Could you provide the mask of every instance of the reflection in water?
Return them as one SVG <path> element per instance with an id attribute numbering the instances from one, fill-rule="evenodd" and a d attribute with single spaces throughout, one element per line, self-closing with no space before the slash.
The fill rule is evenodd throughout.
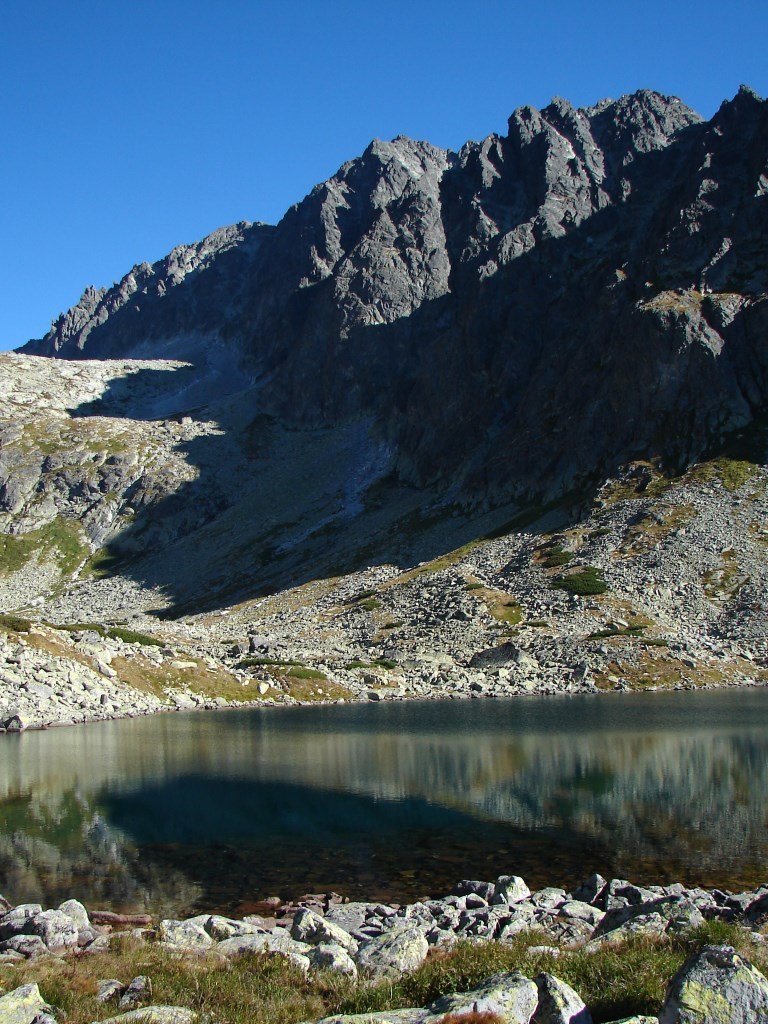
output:
<path id="1" fill-rule="evenodd" d="M 351 896 L 394 899 L 439 894 L 461 877 L 491 877 L 504 872 L 520 873 L 535 884 L 576 882 L 594 869 L 639 881 L 684 880 L 742 888 L 767 878 L 768 836 L 764 811 L 768 766 L 768 692 L 752 690 L 691 694 L 430 703 L 174 715 L 3 738 L 0 748 L 0 887 L 11 899 L 50 902 L 76 895 L 89 904 L 177 913 L 216 908 L 244 912 L 260 897 L 334 888 Z"/>

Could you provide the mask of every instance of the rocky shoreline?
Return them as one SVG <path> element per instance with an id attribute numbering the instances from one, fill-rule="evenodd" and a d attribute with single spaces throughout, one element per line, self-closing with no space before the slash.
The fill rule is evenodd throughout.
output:
<path id="1" fill-rule="evenodd" d="M 553 886 L 532 892 L 520 876 L 504 875 L 491 882 L 464 879 L 446 896 L 404 905 L 349 901 L 334 893 L 308 895 L 289 904 L 274 896 L 261 902 L 260 913 L 237 919 L 204 913 L 185 920 L 154 920 L 149 916 L 90 911 L 74 898 L 46 911 L 40 904 L 12 905 L 0 897 L 0 970 L 52 957 L 87 957 L 113 950 L 129 936 L 132 942 L 181 955 L 193 955 L 230 961 L 261 954 L 277 955 L 306 977 L 327 971 L 362 984 L 393 982 L 461 943 L 509 945 L 529 936 L 535 942 L 526 951 L 555 961 L 576 949 L 595 956 L 609 949 L 620 951 L 632 940 L 662 941 L 671 937 L 693 935 L 712 921 L 740 927 L 757 950 L 768 944 L 768 885 L 740 893 L 675 884 L 643 886 L 594 874 L 572 892 Z M 569 985 L 546 971 L 532 980 L 516 972 L 501 972 L 473 991 L 446 995 L 427 1007 L 323 1018 L 327 1024 L 387 1024 L 398 1021 L 414 1024 L 452 1020 L 505 1021 L 516 1024 L 585 1024 L 592 1019 L 583 1001 Z M 697 950 L 670 982 L 666 1000 L 658 1018 L 631 1018 L 668 1024 L 725 1024 L 763 1020 L 768 1011 L 768 980 L 731 947 L 708 944 Z M 199 1019 L 191 1009 L 152 1006 L 152 979 L 140 975 L 127 982 L 107 978 L 99 980 L 97 1002 L 114 1009 L 121 1024 L 181 1024 Z M 9 1024 L 49 1024 L 57 1019 L 34 986 L 21 986 L 0 998 L 0 1020 Z M 491 1016 L 461 1017 L 472 1012 Z"/>

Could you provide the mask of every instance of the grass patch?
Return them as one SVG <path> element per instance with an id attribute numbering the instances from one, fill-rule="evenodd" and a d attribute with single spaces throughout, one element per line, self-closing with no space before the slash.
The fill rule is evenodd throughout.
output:
<path id="1" fill-rule="evenodd" d="M 662 474 L 656 465 L 646 461 L 640 461 L 631 463 L 630 472 L 620 479 L 609 483 L 603 486 L 599 493 L 600 498 L 604 504 L 611 505 L 621 501 L 661 497 L 673 484 L 675 480 Z"/>
<path id="2" fill-rule="evenodd" d="M 692 482 L 704 484 L 719 480 L 726 489 L 731 492 L 738 490 L 754 476 L 758 473 L 760 467 L 755 463 L 748 461 L 723 457 L 695 465 L 687 472 L 687 479 Z"/>
<path id="3" fill-rule="evenodd" d="M 590 531 L 588 535 L 589 539 L 597 539 L 611 534 L 612 532 L 611 528 L 607 527 L 599 527 L 591 531 Z"/>
<path id="4" fill-rule="evenodd" d="M 381 601 L 374 597 L 368 597 L 361 600 L 357 603 L 357 606 L 369 612 L 371 612 L 381 608 Z"/>
<path id="5" fill-rule="evenodd" d="M 7 576 L 22 569 L 36 556 L 42 562 L 53 561 L 62 575 L 72 575 L 87 555 L 89 550 L 80 525 L 76 522 L 59 517 L 50 523 L 36 530 L 23 534 L 0 534 L 0 576 Z"/>
<path id="6" fill-rule="evenodd" d="M 243 686 L 242 681 L 230 673 L 220 669 L 210 668 L 201 660 L 192 656 L 179 657 L 179 661 L 189 662 L 183 667 L 176 667 L 170 660 L 157 664 L 140 652 L 130 657 L 119 655 L 113 657 L 111 664 L 121 682 L 143 692 L 151 694 L 163 701 L 168 701 L 169 692 L 185 691 L 209 701 L 218 698 L 248 702 L 259 699 L 249 686 Z"/>
<path id="7" fill-rule="evenodd" d="M 464 590 L 468 592 L 483 589 L 483 584 L 478 582 L 472 582 L 465 584 Z"/>
<path id="8" fill-rule="evenodd" d="M 471 990 L 495 972 L 518 970 L 531 979 L 543 970 L 555 974 L 579 992 L 597 1024 L 634 1014 L 657 1015 L 670 979 L 690 954 L 708 944 L 730 944 L 761 971 L 768 972 L 768 952 L 763 944 L 754 943 L 746 929 L 720 922 L 710 922 L 691 932 L 659 938 L 635 938 L 588 953 L 584 949 L 560 947 L 560 956 L 531 951 L 536 944 L 559 945 L 540 932 L 530 931 L 508 943 L 462 943 L 450 950 L 433 950 L 421 968 L 396 980 L 374 984 L 360 983 L 321 971 L 306 978 L 279 955 L 260 954 L 223 962 L 211 956 L 177 954 L 153 945 L 142 945 L 126 938 L 107 952 L 85 957 L 48 958 L 0 968 L 0 982 L 6 989 L 37 982 L 45 999 L 64 1010 L 69 1024 L 87 1024 L 115 1015 L 115 1006 L 103 1006 L 96 1001 L 97 979 L 113 977 L 125 982 L 142 973 L 153 981 L 153 1003 L 187 1007 L 220 1024 L 288 1024 L 335 1014 L 366 1013 L 425 1006 L 443 994 Z"/>
<path id="9" fill-rule="evenodd" d="M 609 589 L 600 569 L 592 566 L 587 566 L 567 575 L 558 577 L 551 581 L 551 587 L 579 596 L 601 595 Z"/>
<path id="10" fill-rule="evenodd" d="M 11 614 L 0 614 L 0 629 L 6 632 L 23 633 L 28 633 L 32 625 L 31 620 L 23 617 Z"/>
<path id="11" fill-rule="evenodd" d="M 282 691 L 292 698 L 304 702 L 331 701 L 351 698 L 351 692 L 345 687 L 328 679 L 321 673 L 314 673 L 314 670 L 304 670 L 300 675 L 292 672 L 280 677 Z M 313 672 L 313 675 L 306 675 L 307 672 Z"/>
<path id="12" fill-rule="evenodd" d="M 148 634 L 146 634 L 123 627 L 115 626 L 107 626 L 97 623 L 77 623 L 61 624 L 45 623 L 51 628 L 62 631 L 71 632 L 95 632 L 104 638 L 116 639 L 129 644 L 139 644 L 143 646 L 164 647 L 165 642 Z"/>
<path id="13" fill-rule="evenodd" d="M 86 563 L 82 571 L 82 576 L 91 576 L 97 579 L 105 578 L 111 575 L 118 570 L 124 559 L 108 547 L 100 549 L 93 553 Z"/>
<path id="14" fill-rule="evenodd" d="M 542 564 L 546 568 L 550 568 L 559 567 L 568 564 L 574 557 L 573 553 L 563 550 L 553 552 L 545 557 Z"/>
<path id="15" fill-rule="evenodd" d="M 523 613 L 521 606 L 513 599 L 507 601 L 495 603 L 489 606 L 489 612 L 496 620 L 510 625 L 517 625 L 522 621 Z"/>

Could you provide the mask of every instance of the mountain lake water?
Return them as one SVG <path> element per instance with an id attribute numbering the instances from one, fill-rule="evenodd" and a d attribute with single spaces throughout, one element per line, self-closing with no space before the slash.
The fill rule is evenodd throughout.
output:
<path id="1" fill-rule="evenodd" d="M 171 714 L 0 737 L 0 891 L 13 902 L 41 902 L 47 906 L 75 896 L 92 909 L 145 910 L 173 917 L 214 910 L 243 916 L 270 894 L 288 898 L 333 890 L 351 898 L 402 901 L 446 894 L 460 878 L 492 879 L 501 874 L 521 874 L 531 886 L 574 885 L 594 871 L 643 883 L 680 881 L 739 890 L 768 880 L 768 689 L 723 691 L 394 703 Z"/>

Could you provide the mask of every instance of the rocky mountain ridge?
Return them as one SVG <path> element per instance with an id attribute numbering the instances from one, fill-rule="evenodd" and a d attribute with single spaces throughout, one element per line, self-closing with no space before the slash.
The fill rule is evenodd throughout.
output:
<path id="1" fill-rule="evenodd" d="M 0 607 L 34 621 L 31 641 L 9 626 L 7 708 L 33 722 L 124 713 L 123 705 L 150 708 L 227 699 L 256 680 L 266 700 L 330 699 L 763 681 L 765 661 L 765 410 L 768 382 L 768 104 L 745 87 L 706 122 L 677 99 L 646 91 L 579 110 L 559 98 L 541 111 L 522 106 L 509 119 L 508 132 L 450 152 L 402 137 L 372 145 L 288 211 L 277 227 L 242 222 L 133 270 L 111 289 L 90 289 L 44 338 L 0 359 Z M 164 662 L 212 659 L 217 677 L 201 694 L 166 664 L 143 697 L 130 698 L 131 658 L 102 631 L 120 623 L 160 638 Z M 54 716 L 25 686 L 43 686 L 50 658 L 85 663 Z M 126 669 L 109 693 L 87 674 L 113 662 Z M 584 574 L 604 589 L 581 595 L 568 580 Z M 296 667 L 319 673 L 327 683 L 301 687 Z"/>

